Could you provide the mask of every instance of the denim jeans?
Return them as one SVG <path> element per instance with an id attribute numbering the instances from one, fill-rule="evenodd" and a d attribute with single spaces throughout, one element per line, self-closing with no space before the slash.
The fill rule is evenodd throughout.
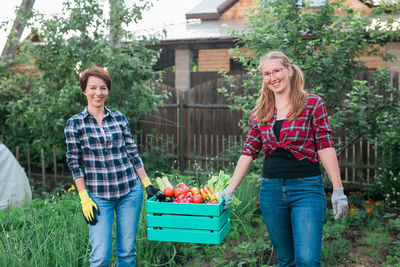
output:
<path id="1" fill-rule="evenodd" d="M 260 196 L 259 200 L 261 212 L 278 259 L 278 266 L 320 266 L 321 256 L 322 233 L 326 210 L 326 201 L 323 189 L 321 176 L 315 176 L 311 177 L 287 179 L 275 178 L 261 178 Z"/>
<path id="2" fill-rule="evenodd" d="M 100 215 L 95 214 L 98 221 L 96 225 L 89 225 L 89 239 L 92 250 L 90 254 L 90 266 L 110 266 L 113 249 L 112 244 L 112 233 L 114 214 L 116 215 L 116 247 L 117 267 L 135 266 L 136 254 L 136 237 L 143 199 L 143 193 L 140 182 L 136 182 L 135 186 L 129 194 L 117 200 L 106 200 L 95 196 L 89 191 L 89 195 L 97 205 L 100 211 Z"/>

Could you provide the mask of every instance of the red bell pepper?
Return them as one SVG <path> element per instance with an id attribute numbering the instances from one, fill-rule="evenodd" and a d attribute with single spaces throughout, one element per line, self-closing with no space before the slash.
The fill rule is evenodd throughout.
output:
<path id="1" fill-rule="evenodd" d="M 176 189 L 180 188 L 184 190 L 185 194 L 187 194 L 187 193 L 192 191 L 184 184 L 184 183 L 180 183 L 176 185 L 175 189 Z"/>

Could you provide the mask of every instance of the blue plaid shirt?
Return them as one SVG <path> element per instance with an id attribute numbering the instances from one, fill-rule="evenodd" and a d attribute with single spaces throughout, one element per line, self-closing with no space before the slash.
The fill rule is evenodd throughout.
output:
<path id="1" fill-rule="evenodd" d="M 117 199 L 129 193 L 132 188 L 138 179 L 135 169 L 143 167 L 143 163 L 137 149 L 136 145 L 129 129 L 129 123 L 126 118 L 121 112 L 112 110 L 105 108 L 105 115 L 102 122 L 104 133 L 101 130 L 95 118 L 85 108 L 82 112 L 70 118 L 67 122 L 64 130 L 66 138 L 67 148 L 67 162 L 74 179 L 83 177 L 88 190 L 98 197 L 110 200 Z"/>

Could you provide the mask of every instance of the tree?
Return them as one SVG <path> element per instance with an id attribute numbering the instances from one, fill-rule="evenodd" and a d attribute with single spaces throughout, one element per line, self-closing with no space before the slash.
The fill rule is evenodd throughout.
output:
<path id="1" fill-rule="evenodd" d="M 25 19 L 32 9 L 32 8 L 34 4 L 35 0 L 22 0 L 21 6 L 20 7 L 17 11 L 15 20 L 2 52 L 1 56 L 14 55 L 15 55 L 21 36 L 24 30 L 25 23 L 24 22 Z"/>
<path id="2" fill-rule="evenodd" d="M 113 84 L 107 104 L 108 108 L 115 108 L 126 114 L 132 125 L 145 113 L 153 110 L 161 103 L 163 96 L 155 95 L 156 72 L 151 68 L 157 61 L 159 53 L 146 47 L 157 41 L 153 39 L 135 39 L 130 32 L 125 29 L 128 24 L 140 20 L 142 10 L 150 8 L 149 1 L 140 1 L 127 7 L 119 0 L 120 9 L 123 13 L 117 21 L 104 18 L 103 8 L 98 0 L 72 0 L 64 3 L 63 15 L 46 19 L 43 15 L 35 13 L 29 22 L 32 26 L 34 21 L 40 25 L 37 33 L 42 41 L 40 45 L 27 41 L 21 45 L 17 56 L 12 62 L 14 67 L 6 69 L 6 59 L 0 58 L 0 93 L 2 97 L 0 101 L 0 134 L 4 135 L 5 142 L 12 147 L 16 145 L 25 146 L 31 146 L 32 154 L 38 155 L 41 147 L 50 147 L 54 144 L 64 149 L 65 139 L 63 131 L 67 118 L 81 111 L 86 104 L 79 85 L 79 73 L 92 65 L 100 65 L 106 68 L 110 74 Z M 60 159 L 64 160 L 65 150 L 59 149 Z M 113 37 L 109 38 L 111 28 Z"/>

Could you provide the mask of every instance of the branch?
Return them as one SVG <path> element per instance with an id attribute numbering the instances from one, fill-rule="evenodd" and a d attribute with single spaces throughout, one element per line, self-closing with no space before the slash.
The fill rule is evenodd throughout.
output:
<path id="1" fill-rule="evenodd" d="M 361 133 L 360 133 L 355 137 L 348 143 L 342 148 L 338 150 L 337 154 L 339 158 L 345 151 L 345 150 L 355 143 L 355 142 L 361 138 L 363 134 Z"/>

